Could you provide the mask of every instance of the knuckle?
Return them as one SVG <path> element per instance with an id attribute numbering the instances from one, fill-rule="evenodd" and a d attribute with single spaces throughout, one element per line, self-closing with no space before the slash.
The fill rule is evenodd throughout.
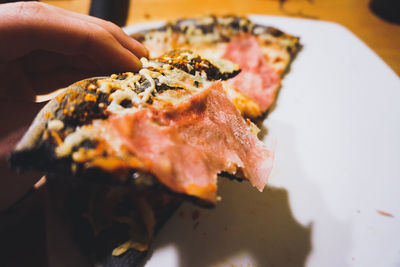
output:
<path id="1" fill-rule="evenodd" d="M 120 27 L 113 23 L 108 21 L 105 21 L 104 28 L 111 34 L 119 35 L 124 34 L 123 30 Z"/>
<path id="2" fill-rule="evenodd" d="M 29 17 L 36 17 L 41 15 L 44 13 L 46 13 L 48 8 L 46 4 L 38 2 L 19 2 L 17 3 L 16 12 L 16 16 L 24 18 Z"/>
<path id="3" fill-rule="evenodd" d="M 85 37 L 81 45 L 82 50 L 85 51 L 90 52 L 90 51 L 93 47 L 97 46 L 102 43 L 108 42 L 111 36 L 107 31 L 100 26 L 87 22 L 85 22 L 85 29 L 87 29 L 85 32 Z"/>
<path id="4" fill-rule="evenodd" d="M 110 41 L 110 38 L 113 38 L 112 34 L 108 31 L 102 27 L 98 25 L 94 25 L 92 34 L 95 39 L 102 42 L 107 41 L 107 40 Z"/>
<path id="5" fill-rule="evenodd" d="M 104 21 L 104 25 L 109 29 L 113 29 L 118 28 L 115 24 L 109 21 Z"/>

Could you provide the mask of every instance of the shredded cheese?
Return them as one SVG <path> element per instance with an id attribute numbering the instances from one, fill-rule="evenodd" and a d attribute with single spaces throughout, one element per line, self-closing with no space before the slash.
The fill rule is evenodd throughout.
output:
<path id="1" fill-rule="evenodd" d="M 152 93 L 155 89 L 155 83 L 153 79 L 150 74 L 150 71 L 147 69 L 142 69 L 138 72 L 142 75 L 150 82 L 150 86 L 146 88 L 144 92 L 138 95 L 143 97 L 141 99 L 142 103 L 146 103 L 150 97 Z"/>
<path id="2" fill-rule="evenodd" d="M 209 86 L 213 82 L 208 80 L 207 74 L 205 70 L 197 71 L 193 74 L 189 73 L 196 68 L 187 62 L 187 72 L 178 68 L 171 64 L 143 58 L 141 60 L 143 68 L 136 74 L 130 72 L 119 75 L 114 74 L 107 78 L 97 80 L 97 92 L 101 92 L 107 95 L 109 103 L 106 109 L 110 113 L 119 115 L 133 113 L 150 105 L 161 108 L 170 105 L 175 105 L 186 100 Z M 59 142 L 55 150 L 58 157 L 65 157 L 72 154 L 74 147 L 79 146 L 84 140 L 95 140 L 100 133 L 96 133 L 90 125 L 78 127 Z M 195 59 L 198 55 L 185 51 L 175 55 L 165 55 L 162 59 L 173 62 L 186 62 L 184 61 Z M 210 63 L 225 71 L 233 71 L 237 66 L 228 61 L 220 60 L 214 60 L 215 63 Z M 48 121 L 47 127 L 51 132 L 61 130 L 65 127 L 63 121 L 54 119 Z M 75 152 L 73 156 L 76 162 L 85 161 L 80 152 Z M 120 144 L 117 140 L 113 140 L 110 144 L 120 154 Z M 97 97 L 91 94 L 85 97 L 85 101 L 97 101 Z M 200 62 L 200 66 L 204 68 L 209 66 L 203 62 Z M 91 83 L 89 90 L 94 90 L 94 85 Z M 105 103 L 99 103 L 99 107 L 104 108 Z M 157 89 L 159 85 L 163 89 L 158 92 Z"/>
<path id="3" fill-rule="evenodd" d="M 74 147 L 82 143 L 84 140 L 89 139 L 93 139 L 93 137 L 97 135 L 96 134 L 91 128 L 87 127 L 78 127 L 75 131 L 70 134 L 65 138 L 63 143 L 56 147 L 55 151 L 58 157 L 64 157 L 69 155 Z"/>
<path id="4" fill-rule="evenodd" d="M 64 128 L 64 124 L 61 120 L 55 119 L 48 121 L 47 126 L 47 127 L 49 130 L 53 130 L 58 131 Z"/>

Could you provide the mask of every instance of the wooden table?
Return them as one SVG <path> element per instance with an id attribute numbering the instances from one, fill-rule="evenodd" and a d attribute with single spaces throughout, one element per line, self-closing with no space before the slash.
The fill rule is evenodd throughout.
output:
<path id="1" fill-rule="evenodd" d="M 341 24 L 350 30 L 360 38 L 368 45 L 400 76 L 400 25 L 393 24 L 385 21 L 376 16 L 369 8 L 369 0 L 262 0 L 172 0 L 131 0 L 127 21 L 127 25 L 146 21 L 167 19 L 213 13 L 216 14 L 225 14 L 229 13 L 242 14 L 262 14 L 308 18 L 318 20 L 325 20 L 335 22 Z M 89 10 L 90 0 L 44 0 L 44 2 L 73 11 L 87 14 Z"/>

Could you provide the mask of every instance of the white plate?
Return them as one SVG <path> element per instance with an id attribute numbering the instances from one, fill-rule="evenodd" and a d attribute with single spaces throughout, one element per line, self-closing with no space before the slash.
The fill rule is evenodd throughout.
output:
<path id="1" fill-rule="evenodd" d="M 275 168 L 269 182 L 269 187 L 261 194 L 247 184 L 228 181 L 220 182 L 220 193 L 222 200 L 214 210 L 204 210 L 189 204 L 183 205 L 162 229 L 154 242 L 152 252 L 145 266 L 303 266 L 400 266 L 400 80 L 392 70 L 372 51 L 346 28 L 332 23 L 309 20 L 264 16 L 250 16 L 257 23 L 274 26 L 294 35 L 300 36 L 304 47 L 293 63 L 291 69 L 283 81 L 276 108 L 268 117 L 264 124 L 268 132 L 267 139 L 277 139 Z M 127 27 L 128 33 L 161 23 Z M 379 211 L 390 213 L 393 217 L 382 215 Z"/>

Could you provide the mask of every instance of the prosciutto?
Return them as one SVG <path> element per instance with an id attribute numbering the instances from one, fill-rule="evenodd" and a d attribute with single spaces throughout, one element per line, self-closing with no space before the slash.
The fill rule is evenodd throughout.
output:
<path id="1" fill-rule="evenodd" d="M 227 80 L 227 84 L 247 96 L 256 103 L 258 104 L 262 112 L 265 112 L 272 104 L 274 102 L 277 91 L 280 85 L 280 78 L 277 72 L 272 68 L 268 64 L 255 37 L 249 34 L 242 34 L 230 40 L 222 57 L 238 64 L 241 69 L 241 73 L 232 79 Z"/>
<path id="2" fill-rule="evenodd" d="M 97 126 L 107 133 L 106 138 L 109 143 L 118 143 L 118 150 L 126 150 L 144 163 L 140 170 L 151 173 L 163 184 L 173 191 L 200 198 L 213 203 L 217 200 L 217 175 L 223 171 L 233 174 L 241 173 L 253 186 L 262 191 L 272 168 L 273 155 L 249 130 L 246 123 L 225 93 L 220 82 L 216 82 L 203 91 L 187 100 L 167 109 L 159 110 L 152 108 L 144 109 L 132 114 L 114 115 L 107 120 L 106 125 L 102 121 L 98 121 Z"/>

